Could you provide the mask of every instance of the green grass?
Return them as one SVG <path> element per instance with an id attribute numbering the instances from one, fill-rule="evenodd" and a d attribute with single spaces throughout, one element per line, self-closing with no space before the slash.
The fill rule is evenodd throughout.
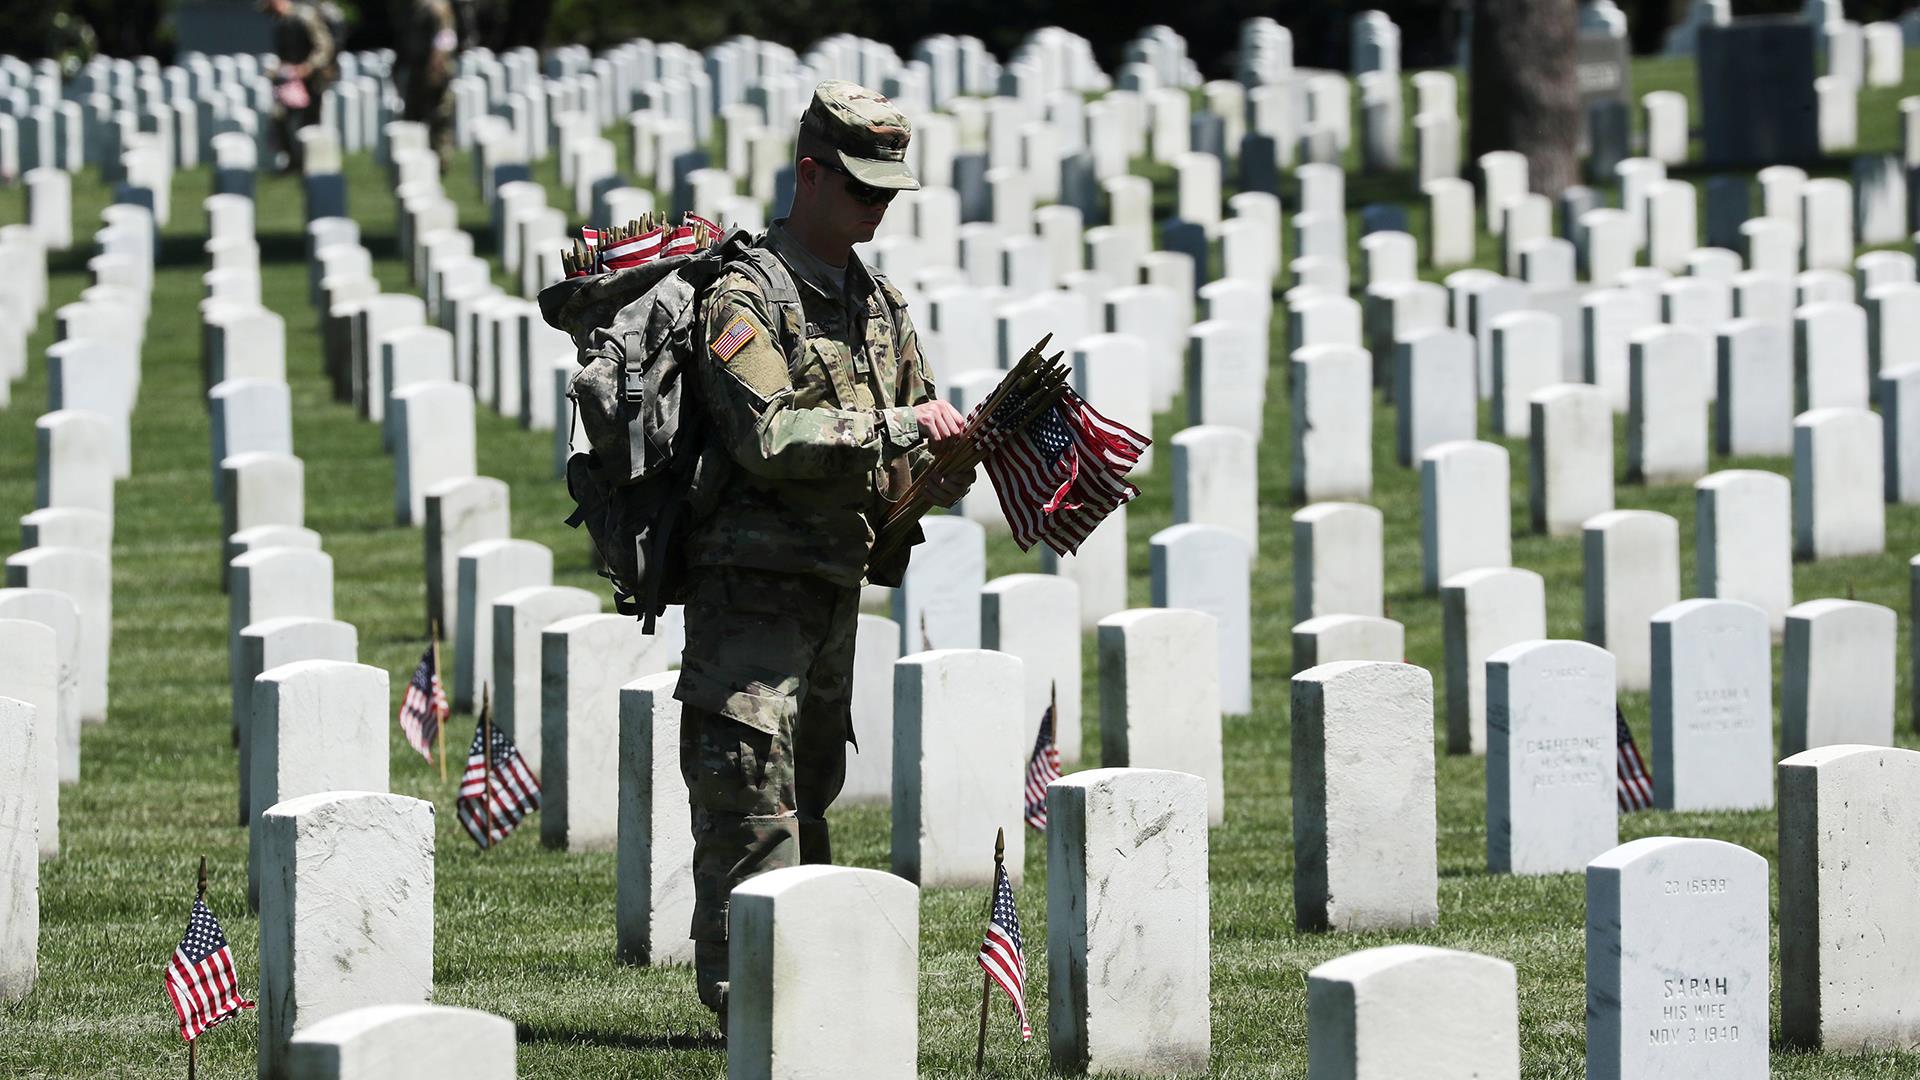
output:
<path id="1" fill-rule="evenodd" d="M 161 968 L 184 927 L 197 855 L 209 856 L 212 904 L 232 939 L 245 988 L 257 987 L 257 924 L 244 905 L 245 833 L 231 824 L 235 760 L 228 742 L 225 601 L 217 585 L 218 512 L 210 497 L 208 428 L 197 368 L 204 171 L 179 177 L 155 283 L 142 395 L 134 420 L 135 475 L 118 489 L 112 720 L 83 734 L 83 782 L 63 790 L 64 855 L 42 867 L 41 978 L 29 999 L 0 1008 L 0 1076 L 179 1076 L 185 1054 L 160 986 Z M 1517 964 L 1525 1075 L 1547 1079 L 1584 1075 L 1583 879 L 1495 877 L 1484 873 L 1484 774 L 1481 760 L 1438 755 L 1441 925 L 1415 934 L 1302 934 L 1293 930 L 1287 724 L 1290 603 L 1287 397 L 1274 384 L 1260 457 L 1263 540 L 1254 572 L 1255 712 L 1225 721 L 1228 823 L 1212 835 L 1213 1071 L 1220 1078 L 1305 1075 L 1305 973 L 1317 963 L 1365 947 L 1410 941 L 1485 952 Z M 525 1076 L 722 1076 L 725 1060 L 686 970 L 626 968 L 613 961 L 613 856 L 544 851 L 533 831 L 480 855 L 453 822 L 451 791 L 393 732 L 393 789 L 437 804 L 435 1000 L 508 1015 L 520 1027 L 519 1067 Z M 391 468 L 375 428 L 332 399 L 323 380 L 301 257 L 300 196 L 292 181 L 262 177 L 258 207 L 265 303 L 286 316 L 297 451 L 307 462 L 307 518 L 335 560 L 337 616 L 359 627 L 361 659 L 390 671 L 395 701 L 418 651 L 424 592 L 420 533 L 391 524 Z M 921 902 L 921 1072 L 932 1076 L 970 1074 L 980 979 L 972 960 L 983 924 L 983 893 L 930 889 Z M 551 473 L 550 438 L 480 411 L 479 470 L 512 485 L 514 533 L 554 548 L 557 581 L 599 590 L 581 538 L 560 524 L 571 505 Z M 1420 590 L 1416 474 L 1393 464 L 1391 412 L 1375 415 L 1375 502 L 1386 514 L 1390 614 L 1406 624 L 1408 659 L 1437 672 L 1441 659 L 1439 602 Z M 1888 508 L 1888 555 L 1795 566 L 1796 597 L 1854 596 L 1907 612 L 1905 558 L 1920 549 L 1920 506 Z M 1580 544 L 1526 533 L 1525 444 L 1513 443 L 1514 562 L 1546 577 L 1550 634 L 1580 636 Z M 33 508 L 33 421 L 46 397 L 44 367 L 38 360 L 0 417 L 0 518 Z M 1622 817 L 1621 840 L 1667 834 L 1719 837 L 1774 857 L 1772 813 L 1640 814 Z M 407 287 L 392 244 L 393 206 L 382 171 L 358 157 L 348 163 L 352 206 L 386 289 Z M 1148 537 L 1171 523 L 1170 454 L 1160 454 L 1128 519 L 1132 602 L 1147 604 Z M 1022 900 L 1035 1024 L 1045 1032 L 1044 844 L 1029 836 Z M 1920 1054 L 1843 1058 L 1776 1049 L 1776 1077 L 1905 1077 L 1920 1071 Z M 849 808 L 836 815 L 844 862 L 886 868 L 886 810 Z M 208 1077 L 251 1074 L 257 1023 L 246 1016 L 205 1036 L 201 1055 Z M 1693 592 L 1693 491 L 1620 485 L 1619 505 L 1668 512 L 1681 522 L 1684 587 Z M 996 1004 L 990 1074 L 1047 1076 L 1044 1036 L 1019 1047 Z M 1895 102 L 1903 90 L 1862 94 L 1862 147 L 1897 146 Z M 1354 176 L 1349 201 L 1408 200 L 1418 235 L 1424 211 L 1404 176 Z M 1693 89 L 1684 63 L 1636 63 L 1634 90 Z M 87 283 L 82 249 L 54 258 L 53 304 L 70 301 Z M 107 194 L 89 174 L 76 182 L 77 235 L 84 243 Z M 448 180 L 471 229 L 485 224 L 464 158 Z M 1900 744 L 1920 748 L 1912 729 L 1903 616 L 1898 700 Z M 988 555 L 993 575 L 1035 568 L 1035 561 L 996 537 Z M 1086 766 L 1098 761 L 1097 684 L 1088 650 Z M 20 221 L 25 200 L 18 189 L 0 192 L 0 221 Z M 1786 460 L 1714 460 L 1713 466 L 1789 470 Z M 1646 747 L 1645 694 L 1623 700 Z M 1179 404 L 1154 425 L 1162 446 L 1178 429 Z M 1152 169 L 1162 212 L 1172 203 L 1166 171 Z M 1282 310 L 1272 327 L 1276 370 L 1285 339 Z M 31 355 L 50 343 L 45 319 Z"/>

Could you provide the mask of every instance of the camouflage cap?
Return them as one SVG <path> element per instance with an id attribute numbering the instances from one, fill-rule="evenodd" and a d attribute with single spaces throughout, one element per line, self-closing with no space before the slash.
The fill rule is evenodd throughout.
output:
<path id="1" fill-rule="evenodd" d="M 811 143 L 830 153 L 853 178 L 874 187 L 898 190 L 917 190 L 920 185 L 905 162 L 911 133 L 909 121 L 886 97 L 855 83 L 828 79 L 817 86 L 801 121 L 800 139 L 803 150 Z"/>

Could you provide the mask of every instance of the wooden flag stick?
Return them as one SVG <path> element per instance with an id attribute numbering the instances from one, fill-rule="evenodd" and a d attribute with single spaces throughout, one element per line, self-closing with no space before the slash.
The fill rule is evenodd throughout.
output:
<path id="1" fill-rule="evenodd" d="M 490 849 L 492 841 L 491 796 L 491 739 L 490 684 L 483 684 L 483 702 L 481 712 L 483 780 L 481 803 L 483 811 L 483 833 L 486 838 L 482 849 Z"/>
<path id="2" fill-rule="evenodd" d="M 990 975 L 983 970 L 982 996 L 976 1053 L 976 1073 L 984 1069 L 984 1056 L 992 982 Z M 994 884 L 989 896 L 988 917 L 991 921 L 993 905 L 1003 867 L 1005 845 L 1004 828 L 999 828 L 996 835 Z"/>
<path id="3" fill-rule="evenodd" d="M 445 783 L 447 779 L 445 757 L 445 718 L 436 718 L 436 731 L 437 741 L 436 756 L 438 760 L 441 783 Z M 440 658 L 437 619 L 430 620 L 430 645 L 432 652 L 433 676 L 437 680 L 440 676 Z M 429 700 L 428 709 L 432 709 L 431 693 L 429 688 Z"/>
<path id="4" fill-rule="evenodd" d="M 199 857 L 196 886 L 196 902 L 203 901 L 207 885 L 207 858 L 203 855 Z M 195 1080 L 197 1073 L 197 1039 L 188 1041 L 189 1050 L 188 1069 L 188 1080 Z"/>

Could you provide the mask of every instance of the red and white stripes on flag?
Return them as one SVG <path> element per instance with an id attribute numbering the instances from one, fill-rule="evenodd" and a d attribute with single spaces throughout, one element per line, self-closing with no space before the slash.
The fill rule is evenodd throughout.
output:
<path id="1" fill-rule="evenodd" d="M 664 225 L 606 247 L 601 254 L 601 266 L 608 271 L 624 269 L 649 262 L 660 255 L 663 235 L 666 231 Z"/>
<path id="2" fill-rule="evenodd" d="M 493 725 L 485 715 L 476 727 L 468 761 L 460 782 L 456 806 L 458 819 L 479 846 L 485 849 L 506 838 L 526 815 L 541 806 L 541 788 L 508 734 Z"/>
<path id="3" fill-rule="evenodd" d="M 1616 705 L 1616 755 L 1618 780 L 1617 791 L 1618 809 L 1623 812 L 1649 809 L 1655 806 L 1652 779 L 1620 709 Z"/>
<path id="4" fill-rule="evenodd" d="M 196 898 L 185 935 L 172 956 L 164 975 L 164 988 L 177 1014 L 183 1039 L 190 1042 L 206 1030 L 244 1009 L 254 1009 L 255 1003 L 240 996 L 230 947 L 220 926 L 202 899 Z"/>
<path id="5" fill-rule="evenodd" d="M 1062 776 L 1059 753 L 1053 735 L 1055 708 L 1051 704 L 1044 713 L 1037 738 L 1026 770 L 1025 789 L 1025 821 L 1032 828 L 1044 832 L 1047 827 L 1046 789 L 1049 784 Z"/>
<path id="6" fill-rule="evenodd" d="M 1020 924 L 1014 897 L 1003 865 L 998 865 L 990 918 L 983 943 L 977 959 L 987 976 L 1000 986 L 1012 1002 L 1020 1022 L 1022 1040 L 1031 1040 L 1032 1033 L 1024 1000 L 1024 960 Z"/>
<path id="7" fill-rule="evenodd" d="M 1056 405 L 1018 430 L 1002 428 L 988 416 L 980 441 L 984 462 L 1017 543 L 1025 550 L 1042 541 L 1059 554 L 1071 554 L 1109 513 L 1136 496 L 1139 490 L 1124 478 L 1152 440 L 1102 415 L 1068 389 Z M 1018 398 L 1002 402 L 1002 411 L 1018 412 Z"/>
<path id="8" fill-rule="evenodd" d="M 408 743 L 428 761 L 432 761 L 432 749 L 441 725 L 450 714 L 450 706 L 442 683 L 438 675 L 436 649 L 430 644 L 422 656 L 403 695 L 398 719 Z"/>

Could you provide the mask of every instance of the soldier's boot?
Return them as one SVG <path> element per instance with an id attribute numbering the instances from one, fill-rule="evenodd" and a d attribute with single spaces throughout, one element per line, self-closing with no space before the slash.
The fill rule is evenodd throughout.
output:
<path id="1" fill-rule="evenodd" d="M 825 819 L 813 820 L 802 818 L 799 822 L 799 851 L 801 864 L 828 864 L 832 862 L 829 824 Z"/>
<path id="2" fill-rule="evenodd" d="M 716 1014 L 716 1023 L 721 1037 L 725 1039 L 727 1032 L 727 1002 L 729 990 L 728 973 L 728 943 L 724 941 L 695 941 L 695 963 L 698 995 L 701 1002 Z"/>

